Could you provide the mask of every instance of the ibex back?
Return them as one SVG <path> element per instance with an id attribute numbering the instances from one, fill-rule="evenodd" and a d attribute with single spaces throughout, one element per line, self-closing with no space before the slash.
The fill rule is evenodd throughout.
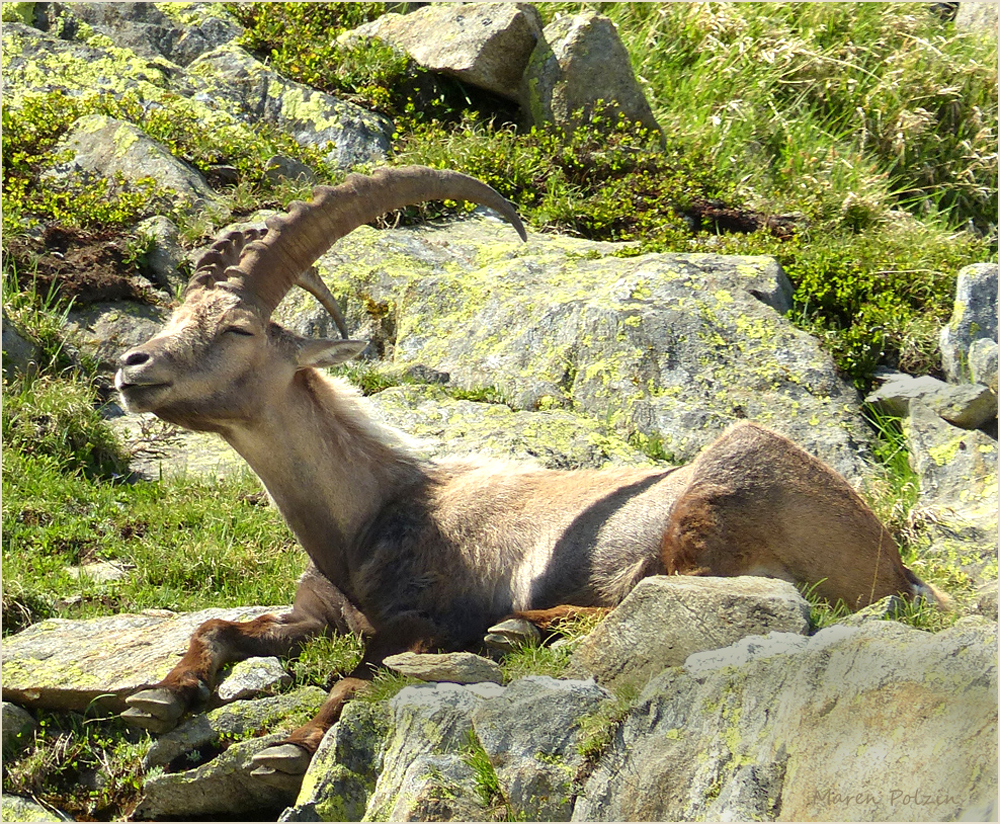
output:
<path id="1" fill-rule="evenodd" d="M 270 321 L 271 313 L 293 285 L 303 286 L 323 302 L 347 337 L 336 303 L 311 266 L 339 237 L 393 209 L 427 200 L 469 200 L 497 210 L 526 239 L 522 224 L 508 202 L 486 185 L 457 173 L 410 167 L 350 177 L 342 186 L 317 188 L 310 204 L 293 203 L 287 214 L 269 220 L 267 232 L 229 232 L 201 259 L 180 306 L 160 334 L 123 355 L 115 382 L 129 410 L 150 413 L 190 429 L 220 433 L 251 465 L 311 559 L 290 612 L 243 623 L 209 621 L 196 631 L 185 656 L 163 681 L 130 697 L 127 719 L 156 733 L 171 728 L 188 708 L 210 695 L 220 665 L 251 656 L 293 653 L 307 638 L 326 631 L 366 636 L 366 653 L 356 670 L 336 684 L 318 716 L 256 757 L 254 774 L 271 783 L 296 788 L 322 736 L 385 656 L 403 651 L 475 647 L 495 623 L 510 617 L 544 626 L 570 611 L 616 606 L 642 577 L 655 574 L 762 575 L 815 586 L 819 595 L 857 607 L 891 594 L 936 596 L 904 566 L 892 537 L 842 477 L 783 437 L 751 423 L 736 424 L 686 468 L 561 471 L 493 460 L 420 460 L 397 434 L 373 421 L 350 386 L 319 371 L 359 354 L 363 341 L 303 339 Z"/>

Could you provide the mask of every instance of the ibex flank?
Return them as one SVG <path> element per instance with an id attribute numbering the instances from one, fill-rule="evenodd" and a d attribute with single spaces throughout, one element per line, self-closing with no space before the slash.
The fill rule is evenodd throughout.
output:
<path id="1" fill-rule="evenodd" d="M 253 656 L 293 654 L 306 639 L 321 633 L 354 633 L 366 638 L 366 652 L 355 670 L 335 684 L 319 715 L 255 758 L 255 776 L 294 790 L 326 730 L 338 719 L 345 701 L 368 682 L 384 657 L 399 652 L 475 648 L 499 621 L 542 625 L 569 611 L 616 606 L 645 575 L 768 576 L 815 587 L 817 594 L 856 608 L 888 595 L 939 597 L 903 565 L 892 536 L 842 477 L 787 439 L 753 423 L 737 423 L 684 468 L 557 471 L 491 459 L 422 460 L 413 454 L 399 435 L 371 419 L 360 396 L 345 382 L 321 371 L 361 353 L 365 342 L 302 338 L 269 320 L 274 309 L 294 285 L 307 289 L 321 301 L 347 336 L 336 302 L 312 267 L 317 258 L 351 230 L 397 208 L 430 200 L 472 201 L 495 210 L 527 239 L 513 206 L 482 182 L 454 172 L 407 166 L 349 178 L 341 186 L 317 188 L 310 203 L 297 203 L 267 223 L 267 231 L 229 232 L 201 258 L 179 307 L 160 333 L 122 355 L 115 383 L 127 407 L 191 429 L 219 433 L 253 468 L 310 558 L 290 612 L 241 623 L 211 620 L 194 632 L 187 652 L 163 681 L 128 698 L 127 720 L 154 732 L 167 731 L 190 708 L 210 695 L 220 665 Z"/>

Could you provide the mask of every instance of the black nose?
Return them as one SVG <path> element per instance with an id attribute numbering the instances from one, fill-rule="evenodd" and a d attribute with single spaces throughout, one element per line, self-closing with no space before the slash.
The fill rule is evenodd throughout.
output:
<path id="1" fill-rule="evenodd" d="M 137 366 L 146 363 L 150 358 L 149 354 L 140 350 L 134 350 L 126 353 L 122 358 L 122 365 L 127 366 Z"/>

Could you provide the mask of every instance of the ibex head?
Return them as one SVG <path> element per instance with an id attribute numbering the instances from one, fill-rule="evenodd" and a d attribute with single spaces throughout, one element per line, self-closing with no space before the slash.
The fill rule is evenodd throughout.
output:
<path id="1" fill-rule="evenodd" d="M 315 272 L 312 264 L 342 236 L 393 209 L 430 200 L 472 201 L 494 209 L 513 225 L 523 240 L 527 235 L 511 204 L 490 187 L 463 174 L 420 167 L 382 169 L 370 176 L 352 175 L 338 187 L 317 187 L 309 203 L 293 202 L 287 213 L 267 220 L 267 231 L 232 232 L 219 239 L 198 262 L 181 304 L 159 334 L 122 355 L 115 383 L 127 407 L 133 412 L 152 412 L 166 420 L 196 430 L 222 430 L 235 423 L 251 420 L 259 413 L 261 399 L 288 385 L 302 368 L 336 365 L 358 354 L 367 343 L 347 339 L 347 329 L 332 295 Z M 344 339 L 303 338 L 270 321 L 271 313 L 293 286 L 300 286 L 316 296 L 336 321 Z"/>

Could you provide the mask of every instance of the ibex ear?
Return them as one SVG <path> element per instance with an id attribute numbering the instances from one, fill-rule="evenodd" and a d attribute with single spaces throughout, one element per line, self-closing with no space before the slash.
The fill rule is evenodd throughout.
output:
<path id="1" fill-rule="evenodd" d="M 333 366 L 344 362 L 361 353 L 368 346 L 368 341 L 327 339 L 306 339 L 301 342 L 297 354 L 297 364 L 299 368 Z"/>

